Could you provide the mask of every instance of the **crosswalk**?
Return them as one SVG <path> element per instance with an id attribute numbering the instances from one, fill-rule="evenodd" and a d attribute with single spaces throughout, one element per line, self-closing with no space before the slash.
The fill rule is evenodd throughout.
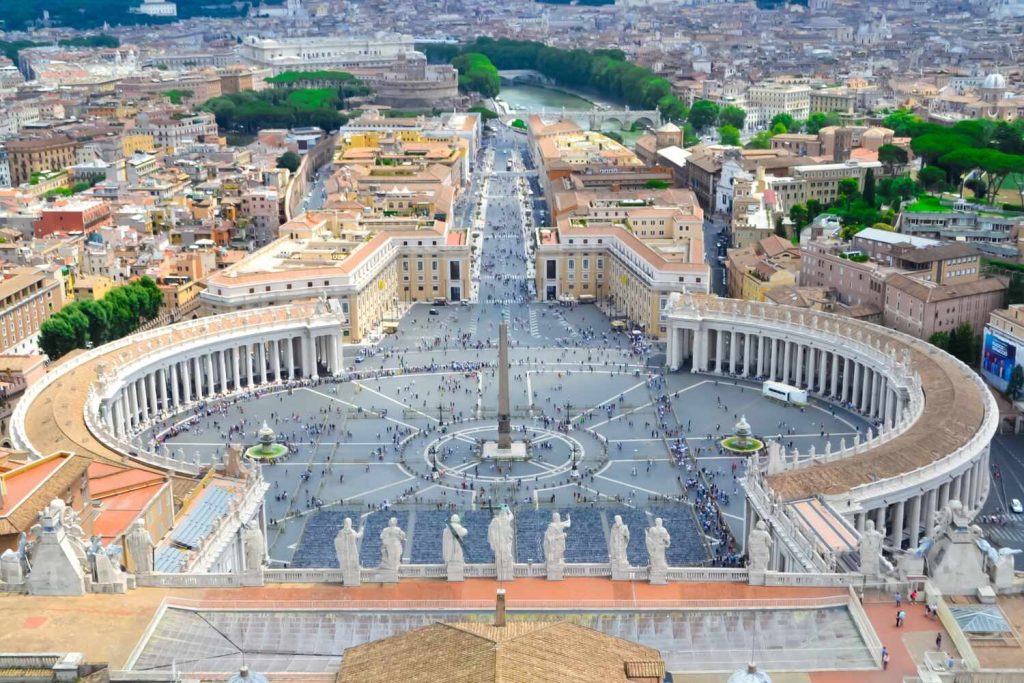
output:
<path id="1" fill-rule="evenodd" d="M 983 524 L 982 526 L 986 537 L 994 541 L 999 545 L 1003 546 L 1018 547 L 1024 547 L 1024 525 L 1018 524 L 1013 524 L 1004 526 Z"/>
<path id="2" fill-rule="evenodd" d="M 521 305 L 529 302 L 523 300 L 519 298 L 504 298 L 502 299 L 492 299 L 485 302 L 492 305 L 499 305 L 506 308 L 513 305 Z"/>
<path id="3" fill-rule="evenodd" d="M 531 336 L 535 338 L 540 338 L 541 336 L 539 332 L 539 322 L 536 308 L 529 308 L 529 327 Z"/>

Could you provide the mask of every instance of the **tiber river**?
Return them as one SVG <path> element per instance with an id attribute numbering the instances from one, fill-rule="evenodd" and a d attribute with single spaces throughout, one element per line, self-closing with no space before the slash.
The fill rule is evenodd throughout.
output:
<path id="1" fill-rule="evenodd" d="M 554 112 L 564 110 L 580 111 L 593 109 L 597 104 L 593 101 L 560 89 L 530 85 L 516 85 L 512 86 L 502 86 L 499 96 L 508 106 L 514 114 L 519 111 L 535 111 L 541 108 Z M 645 133 L 617 130 L 618 134 L 622 136 L 624 142 L 631 147 L 633 142 Z M 613 108 L 619 107 L 609 102 L 600 102 L 599 104 Z"/>

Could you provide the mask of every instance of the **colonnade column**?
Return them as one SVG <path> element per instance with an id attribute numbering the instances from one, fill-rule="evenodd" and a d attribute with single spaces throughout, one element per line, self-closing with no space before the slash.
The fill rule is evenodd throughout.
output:
<path id="1" fill-rule="evenodd" d="M 276 338 L 270 341 L 271 347 L 271 368 L 273 375 L 274 381 L 280 382 L 281 378 L 280 367 L 280 361 L 279 342 Z"/>
<path id="2" fill-rule="evenodd" d="M 783 355 L 783 372 L 782 383 L 790 383 L 791 355 L 791 346 L 789 341 L 782 341 Z"/>
<path id="3" fill-rule="evenodd" d="M 902 543 L 904 515 L 904 501 L 899 501 L 893 505 L 892 524 L 892 528 L 890 531 L 890 542 L 893 547 L 898 550 L 902 548 Z"/>
<path id="4" fill-rule="evenodd" d="M 738 360 L 738 333 L 734 330 L 730 332 L 729 347 L 729 374 L 736 374 L 736 368 Z"/>
<path id="5" fill-rule="evenodd" d="M 193 399 L 191 385 L 190 360 L 185 360 L 180 365 L 180 370 L 182 382 L 183 398 L 184 403 L 190 403 Z"/>
<path id="6" fill-rule="evenodd" d="M 848 356 L 843 356 L 844 365 L 844 369 L 842 381 L 842 389 L 840 397 L 840 402 L 844 404 L 848 402 L 848 395 L 849 395 L 852 383 L 852 376 L 851 361 Z"/>
<path id="7" fill-rule="evenodd" d="M 777 374 L 777 353 L 779 340 L 773 337 L 770 340 L 771 349 L 770 350 L 770 380 L 775 381 Z"/>
<path id="8" fill-rule="evenodd" d="M 838 382 L 839 358 L 834 351 L 831 354 L 831 380 L 829 388 L 829 395 L 834 396 L 838 394 L 837 388 Z"/>
<path id="9" fill-rule="evenodd" d="M 168 403 L 168 397 L 166 372 L 166 368 L 159 368 L 157 371 L 157 383 L 161 410 L 168 411 L 170 407 Z"/>
<path id="10" fill-rule="evenodd" d="M 247 383 L 248 387 L 252 387 L 255 385 L 254 372 L 254 361 L 253 357 L 254 351 L 249 343 L 243 346 L 244 350 L 244 359 L 245 357 Z"/>
<path id="11" fill-rule="evenodd" d="M 910 512 L 908 528 L 908 533 L 909 549 L 917 548 L 920 537 L 919 532 L 921 517 L 921 513 L 922 495 L 916 495 L 910 501 Z"/>
<path id="12" fill-rule="evenodd" d="M 211 396 L 215 394 L 214 377 L 212 358 L 212 353 L 208 353 L 204 355 L 204 361 L 206 376 L 206 384 L 207 396 Z"/>
<path id="13" fill-rule="evenodd" d="M 819 364 L 818 387 L 818 393 L 823 396 L 827 394 L 827 374 L 828 352 L 824 349 L 819 350 Z"/>
<path id="14" fill-rule="evenodd" d="M 295 379 L 294 345 L 294 339 L 289 337 L 286 341 L 285 354 L 285 358 L 288 376 L 290 380 Z"/>
<path id="15" fill-rule="evenodd" d="M 228 352 L 227 349 L 221 349 L 218 353 L 218 365 L 220 385 L 220 391 L 225 394 L 228 390 L 227 379 L 227 365 L 225 355 Z"/>
<path id="16" fill-rule="evenodd" d="M 145 381 L 147 392 L 147 405 L 148 409 L 147 414 L 147 418 L 158 413 L 158 408 L 156 384 L 156 378 L 155 373 L 151 372 L 145 376 Z"/>
<path id="17" fill-rule="evenodd" d="M 937 490 L 931 489 L 924 494 L 923 506 L 924 504 L 924 531 L 925 535 L 930 534 L 934 524 L 936 509 L 936 500 Z"/>
<path id="18" fill-rule="evenodd" d="M 799 387 L 803 386 L 804 363 L 803 359 L 805 346 L 796 342 L 795 347 L 796 360 L 795 358 L 795 375 L 793 385 Z"/>
<path id="19" fill-rule="evenodd" d="M 721 374 L 723 367 L 724 345 L 724 338 L 722 330 L 716 330 L 716 372 Z"/>
<path id="20" fill-rule="evenodd" d="M 177 363 L 171 363 L 169 367 L 170 369 L 170 376 L 171 398 L 173 407 L 176 408 L 179 404 L 178 368 Z"/>

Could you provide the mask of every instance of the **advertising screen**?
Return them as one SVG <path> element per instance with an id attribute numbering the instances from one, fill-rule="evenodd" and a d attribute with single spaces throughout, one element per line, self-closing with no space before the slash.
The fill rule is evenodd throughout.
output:
<path id="1" fill-rule="evenodd" d="M 985 331 L 982 364 L 983 373 L 991 384 L 1001 391 L 1005 391 L 1015 364 L 1016 346 L 1008 340 L 995 334 L 990 330 Z"/>

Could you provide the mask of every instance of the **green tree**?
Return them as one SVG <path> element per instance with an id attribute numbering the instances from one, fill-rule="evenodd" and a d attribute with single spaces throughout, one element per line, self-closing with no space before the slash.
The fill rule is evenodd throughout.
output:
<path id="1" fill-rule="evenodd" d="M 905 149 L 898 146 L 890 144 L 883 144 L 878 151 L 878 161 L 884 166 L 886 175 L 892 175 L 895 167 L 898 166 L 902 167 L 908 163 L 908 155 Z"/>
<path id="2" fill-rule="evenodd" d="M 645 188 L 652 189 L 656 189 L 660 190 L 669 188 L 670 184 L 664 180 L 656 179 L 650 179 L 644 182 Z"/>
<path id="3" fill-rule="evenodd" d="M 722 125 L 718 129 L 721 144 L 726 145 L 740 145 L 740 133 L 738 129 L 729 125 Z"/>
<path id="4" fill-rule="evenodd" d="M 864 181 L 863 197 L 865 202 L 872 207 L 877 206 L 875 202 L 875 178 L 874 169 L 868 168 L 866 171 Z"/>
<path id="5" fill-rule="evenodd" d="M 728 105 L 719 111 L 719 123 L 724 126 L 731 126 L 739 130 L 743 129 L 746 117 L 746 111 L 738 106 L 732 105 Z"/>
<path id="6" fill-rule="evenodd" d="M 88 321 L 88 339 L 97 346 L 102 344 L 109 340 L 110 324 L 110 309 L 109 304 L 104 304 L 102 300 L 85 300 L 78 303 L 79 310 L 84 314 Z"/>
<path id="7" fill-rule="evenodd" d="M 690 109 L 688 120 L 698 132 L 704 131 L 714 125 L 718 118 L 719 108 L 716 103 L 706 100 L 697 100 Z"/>
<path id="8" fill-rule="evenodd" d="M 747 149 L 771 149 L 771 140 L 773 136 L 773 131 L 762 131 L 755 134 L 745 146 Z"/>
<path id="9" fill-rule="evenodd" d="M 288 169 L 290 172 L 295 173 L 301 165 L 301 157 L 296 153 L 292 151 L 286 151 L 276 159 L 276 164 L 277 168 L 281 168 Z"/>
<path id="10" fill-rule="evenodd" d="M 839 181 L 837 188 L 837 200 L 843 203 L 848 210 L 852 202 L 859 194 L 859 184 L 856 178 L 846 178 Z"/>
<path id="11" fill-rule="evenodd" d="M 775 115 L 770 121 L 769 128 L 774 130 L 777 126 L 782 126 L 782 131 L 780 132 L 786 133 L 791 131 L 795 132 L 799 130 L 797 120 L 790 114 L 784 112 Z"/>
<path id="12" fill-rule="evenodd" d="M 921 169 L 918 175 L 918 180 L 926 191 L 933 191 L 941 188 L 946 178 L 945 172 L 937 167 L 929 166 Z"/>
<path id="13" fill-rule="evenodd" d="M 949 335 L 949 345 L 947 351 L 952 355 L 960 360 L 969 366 L 975 366 L 978 362 L 979 345 L 977 336 L 970 324 L 964 323 L 953 330 Z"/>
<path id="14" fill-rule="evenodd" d="M 795 204 L 790 208 L 789 217 L 794 225 L 794 231 L 798 234 L 810 221 L 807 207 L 801 204 Z"/>
<path id="15" fill-rule="evenodd" d="M 833 112 L 826 113 L 820 112 L 811 113 L 804 125 L 806 132 L 813 135 L 817 135 L 822 128 L 826 127 L 839 125 L 841 122 L 839 115 Z"/>
<path id="16" fill-rule="evenodd" d="M 38 342 L 41 350 L 52 360 L 56 360 L 77 347 L 76 343 L 77 339 L 76 333 L 70 322 L 64 317 L 55 316 L 43 322 L 40 326 L 39 338 Z"/>
<path id="17" fill-rule="evenodd" d="M 940 349 L 948 351 L 950 343 L 950 333 L 943 331 L 934 333 L 929 337 L 928 342 Z"/>

